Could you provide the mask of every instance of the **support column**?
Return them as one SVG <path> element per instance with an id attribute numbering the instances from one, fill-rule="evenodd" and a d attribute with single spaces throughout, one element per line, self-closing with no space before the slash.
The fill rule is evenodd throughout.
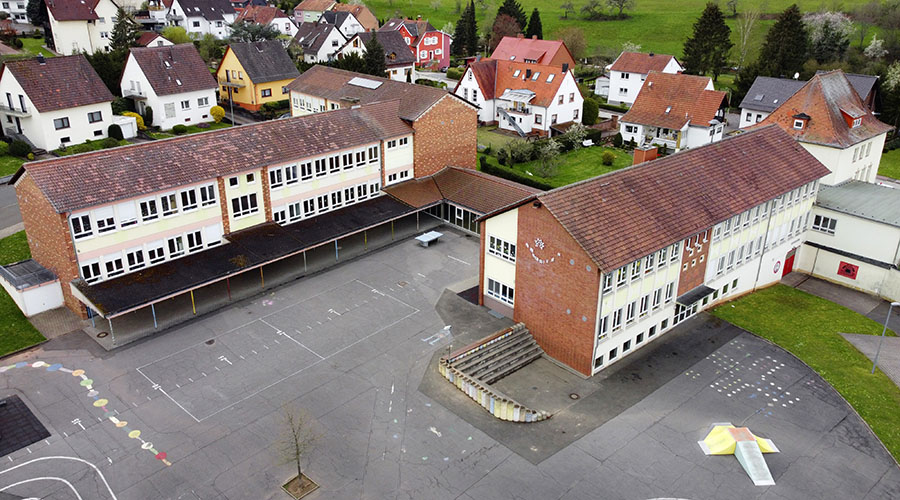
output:
<path id="1" fill-rule="evenodd" d="M 226 285 L 228 297 L 228 300 L 231 301 L 230 278 L 226 278 Z"/>
<path id="2" fill-rule="evenodd" d="M 364 250 L 367 250 L 367 231 L 364 230 Z"/>
<path id="3" fill-rule="evenodd" d="M 96 328 L 94 316 L 95 316 L 93 311 L 90 307 L 86 307 L 88 314 L 89 318 L 91 319 L 92 327 L 95 328 Z"/>
<path id="4" fill-rule="evenodd" d="M 108 318 L 109 328 L 110 326 L 110 333 L 112 338 L 112 342 L 114 346 L 116 343 L 116 341 L 113 327 L 112 323 L 111 318 Z"/>
<path id="5" fill-rule="evenodd" d="M 416 229 L 417 233 L 420 229 L 419 224 L 419 211 L 417 211 L 416 214 Z"/>
<path id="6" fill-rule="evenodd" d="M 261 283 L 261 288 L 264 288 L 264 281 L 263 268 L 261 265 L 259 269 L 260 269 Z"/>
<path id="7" fill-rule="evenodd" d="M 336 239 L 334 240 L 335 252 L 335 259 L 337 263 L 339 258 L 338 255 L 338 240 Z"/>
<path id="8" fill-rule="evenodd" d="M 154 329 L 157 329 L 158 327 L 157 319 L 155 311 L 155 305 L 153 304 L 151 304 L 151 309 L 153 320 L 154 325 Z"/>
<path id="9" fill-rule="evenodd" d="M 391 229 L 392 241 L 394 241 L 394 222 L 392 219 L 391 224 Z"/>
<path id="10" fill-rule="evenodd" d="M 192 310 L 194 315 L 196 315 L 195 299 L 194 298 L 193 289 L 192 291 L 191 289 L 190 294 L 192 305 Z"/>
<path id="11" fill-rule="evenodd" d="M 307 261 L 306 252 L 304 249 L 303 253 L 304 267 L 304 272 L 307 272 Z"/>

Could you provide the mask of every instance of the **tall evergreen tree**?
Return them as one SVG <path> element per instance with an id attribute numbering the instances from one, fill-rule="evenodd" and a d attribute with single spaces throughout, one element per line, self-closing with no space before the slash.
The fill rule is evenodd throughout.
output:
<path id="1" fill-rule="evenodd" d="M 140 26 L 130 14 L 126 13 L 122 7 L 118 7 L 116 15 L 116 20 L 110 36 L 110 48 L 113 50 L 126 50 L 136 45 L 137 40 L 140 36 Z"/>
<path id="2" fill-rule="evenodd" d="M 498 8 L 497 17 L 504 14 L 514 18 L 522 30 L 527 24 L 527 17 L 523 9 L 517 0 L 504 0 L 503 4 Z"/>
<path id="3" fill-rule="evenodd" d="M 535 36 L 539 39 L 543 39 L 542 25 L 539 11 L 536 7 L 532 13 L 529 20 L 526 31 L 525 35 L 527 38 L 531 38 Z"/>
<path id="4" fill-rule="evenodd" d="M 684 55 L 683 61 L 686 73 L 702 75 L 711 72 L 715 81 L 726 64 L 728 55 L 733 45 L 730 39 L 730 29 L 725 23 L 723 14 L 717 5 L 709 2 L 695 25 L 692 36 L 685 42 L 683 51 Z"/>
<path id="5" fill-rule="evenodd" d="M 798 7 L 794 4 L 783 12 L 767 34 L 759 55 L 758 63 L 761 75 L 790 78 L 796 73 L 802 71 L 803 65 L 808 58 L 809 44 L 809 38 L 802 20 L 802 16 Z"/>
<path id="6" fill-rule="evenodd" d="M 47 8 L 44 0 L 29 0 L 26 9 L 26 14 L 30 23 L 36 26 L 43 26 L 48 20 Z"/>
<path id="7" fill-rule="evenodd" d="M 455 56 L 460 56 L 465 54 L 467 50 L 466 43 L 466 38 L 465 31 L 466 33 L 467 14 L 470 7 L 467 6 L 456 23 L 451 46 L 451 54 Z"/>
<path id="8" fill-rule="evenodd" d="M 363 57 L 364 63 L 364 73 L 375 76 L 384 77 L 387 70 L 386 66 L 385 55 L 383 47 L 374 35 L 365 45 L 366 51 Z"/>
<path id="9" fill-rule="evenodd" d="M 474 7 L 474 0 L 472 0 L 463 11 L 457 22 L 451 47 L 451 51 L 453 55 L 470 55 L 477 52 L 477 28 Z"/>
<path id="10" fill-rule="evenodd" d="M 469 55 L 477 54 L 479 49 L 479 37 L 477 27 L 477 23 L 474 0 L 470 0 L 470 4 L 467 10 L 467 20 L 464 34 L 465 38 L 466 50 Z"/>

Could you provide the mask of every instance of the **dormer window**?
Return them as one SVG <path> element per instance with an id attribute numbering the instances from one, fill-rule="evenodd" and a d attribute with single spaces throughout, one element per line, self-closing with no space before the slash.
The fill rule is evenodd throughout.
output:
<path id="1" fill-rule="evenodd" d="M 803 130 L 810 119 L 810 116 L 804 113 L 800 113 L 791 117 L 794 119 L 793 124 L 793 128 L 797 130 Z"/>
<path id="2" fill-rule="evenodd" d="M 861 118 L 862 117 L 853 119 L 852 123 L 851 128 L 855 128 L 859 126 L 861 123 Z"/>
<path id="3" fill-rule="evenodd" d="M 805 122 L 804 120 L 796 119 L 795 119 L 793 123 L 793 128 L 798 130 L 802 130 L 804 126 Z"/>

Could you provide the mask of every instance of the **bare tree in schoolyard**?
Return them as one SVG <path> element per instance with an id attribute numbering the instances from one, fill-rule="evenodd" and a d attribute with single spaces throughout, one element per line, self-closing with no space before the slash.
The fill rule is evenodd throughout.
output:
<path id="1" fill-rule="evenodd" d="M 286 404 L 282 409 L 283 427 L 283 435 L 279 444 L 279 449 L 281 456 L 281 463 L 295 465 L 297 469 L 297 477 L 289 481 L 283 486 L 294 498 L 300 498 L 313 491 L 319 486 L 307 476 L 303 476 L 302 465 L 307 454 L 314 445 L 319 436 L 312 431 L 310 424 L 310 417 L 303 411 Z"/>

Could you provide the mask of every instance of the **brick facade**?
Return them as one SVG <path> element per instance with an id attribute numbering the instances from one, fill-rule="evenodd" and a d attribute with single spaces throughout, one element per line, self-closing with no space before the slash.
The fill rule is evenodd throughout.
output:
<path id="1" fill-rule="evenodd" d="M 265 219 L 268 222 L 273 220 L 273 216 L 271 196 L 269 185 L 269 173 L 268 175 L 269 167 L 264 167 L 261 172 L 262 192 L 263 203 L 264 207 Z"/>
<path id="2" fill-rule="evenodd" d="M 70 282 L 79 277 L 78 266 L 66 215 L 57 213 L 29 175 L 24 174 L 15 185 L 18 204 L 21 212 L 32 257 L 36 261 L 56 274 L 60 281 L 65 305 L 83 318 L 87 317 L 86 309 L 71 293 Z"/>
<path id="3" fill-rule="evenodd" d="M 223 234 L 227 236 L 230 232 L 230 219 L 228 213 L 228 203 L 225 190 L 225 179 L 220 176 L 217 180 L 219 202 L 222 214 L 223 228 Z"/>
<path id="4" fill-rule="evenodd" d="M 530 203 L 518 208 L 518 225 L 515 292 L 515 321 L 525 323 L 548 355 L 587 376 L 592 374 L 593 354 L 600 274 L 594 263 L 581 247 L 550 213 L 546 206 L 537 208 Z"/>
<path id="5" fill-rule="evenodd" d="M 412 125 L 415 132 L 414 139 L 414 148 L 415 178 L 434 174 L 448 165 L 476 169 L 476 150 L 477 110 L 448 94 L 415 121 Z"/>
<path id="6" fill-rule="evenodd" d="M 679 284 L 677 294 L 679 296 L 703 284 L 706 272 L 706 267 L 708 263 L 708 258 L 709 244 L 708 239 L 710 232 L 705 231 L 686 239 L 690 244 L 684 244 L 682 250 L 682 267 L 680 271 Z M 704 235 L 708 240 L 704 242 Z"/>

